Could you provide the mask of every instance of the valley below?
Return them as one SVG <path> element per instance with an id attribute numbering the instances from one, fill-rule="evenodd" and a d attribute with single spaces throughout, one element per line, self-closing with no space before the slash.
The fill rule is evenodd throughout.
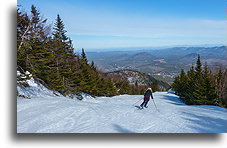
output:
<path id="1" fill-rule="evenodd" d="M 87 54 L 89 61 L 94 61 L 97 68 L 104 72 L 110 72 L 122 70 L 134 70 L 146 73 L 151 75 L 157 79 L 171 83 L 174 79 L 179 73 L 181 69 L 189 70 L 192 65 L 196 63 L 196 60 L 199 54 L 200 55 L 202 63 L 206 62 L 211 69 L 215 70 L 221 67 L 226 67 L 226 46 L 220 46 L 216 47 L 176 47 L 164 49 L 150 49 L 132 50 L 128 49 L 127 51 L 121 51 L 121 49 L 116 49 L 116 51 L 89 52 Z"/>

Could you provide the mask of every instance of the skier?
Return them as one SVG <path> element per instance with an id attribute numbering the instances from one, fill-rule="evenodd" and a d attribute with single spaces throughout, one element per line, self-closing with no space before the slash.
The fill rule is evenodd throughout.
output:
<path id="1" fill-rule="evenodd" d="M 148 107 L 147 104 L 150 98 L 153 99 L 152 90 L 151 88 L 148 88 L 144 94 L 144 100 L 142 104 L 140 105 L 140 109 L 143 109 L 143 107 L 147 108 Z"/>

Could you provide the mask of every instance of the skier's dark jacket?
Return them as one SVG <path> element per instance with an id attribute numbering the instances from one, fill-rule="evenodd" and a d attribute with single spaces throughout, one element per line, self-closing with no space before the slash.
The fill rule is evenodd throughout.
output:
<path id="1" fill-rule="evenodd" d="M 145 98 L 149 100 L 151 96 L 151 99 L 153 99 L 153 96 L 151 91 L 149 90 L 147 90 L 144 94 L 144 100 Z"/>

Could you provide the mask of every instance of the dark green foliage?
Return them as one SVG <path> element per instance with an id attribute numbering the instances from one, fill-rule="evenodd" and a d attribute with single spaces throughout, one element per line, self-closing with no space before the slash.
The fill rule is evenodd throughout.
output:
<path id="1" fill-rule="evenodd" d="M 212 85 L 210 77 L 210 72 L 208 68 L 207 64 L 205 64 L 204 69 L 202 74 L 202 78 L 195 86 L 194 96 L 196 97 L 197 104 L 205 104 L 209 105 L 214 104 L 215 100 L 217 97 L 216 92 L 215 94 L 215 89 L 214 85 Z"/>
<path id="2" fill-rule="evenodd" d="M 76 55 L 73 48 L 71 39 L 67 37 L 65 27 L 60 15 L 58 15 L 53 29 L 54 30 L 52 35 L 48 34 L 51 30 L 47 30 L 48 26 L 46 23 L 47 19 L 42 19 L 39 12 L 33 4 L 31 10 L 31 18 L 28 17 L 27 13 L 23 13 L 18 8 L 17 13 L 17 64 L 20 72 L 28 71 L 32 73 L 33 77 L 41 82 L 51 89 L 55 90 L 65 95 L 71 96 L 80 92 L 89 93 L 90 91 L 94 92 L 90 95 L 97 96 L 112 96 L 117 94 L 117 92 L 114 84 L 110 78 L 106 78 L 101 76 L 94 66 L 94 62 L 90 65 L 89 65 L 84 49 L 81 56 Z M 25 82 L 26 77 L 24 76 L 18 77 L 19 85 L 28 86 Z"/>
<path id="3" fill-rule="evenodd" d="M 121 94 L 129 94 L 130 92 L 130 86 L 127 80 L 119 80 L 119 81 L 115 83 L 117 90 L 118 88 L 118 93 Z"/>
<path id="4" fill-rule="evenodd" d="M 182 70 L 179 76 L 175 78 L 175 80 L 172 86 L 172 87 L 178 96 L 179 95 L 182 100 L 187 104 L 191 104 L 202 105 L 202 104 L 206 105 L 210 105 L 227 106 L 224 102 L 225 98 L 220 95 L 223 90 L 219 89 L 225 87 L 221 84 L 220 84 L 222 77 L 222 72 L 219 70 L 215 77 L 209 69 L 207 64 L 205 62 L 204 68 L 202 68 L 202 65 L 200 60 L 200 56 L 198 56 L 198 61 L 197 59 L 196 67 L 192 66 L 190 70 L 186 73 Z"/>
<path id="5" fill-rule="evenodd" d="M 59 41 L 66 42 L 64 41 L 68 40 L 68 38 L 65 33 L 67 32 L 65 29 L 64 24 L 59 14 L 57 16 L 56 23 L 54 25 L 54 29 L 53 27 L 54 31 L 53 35 L 56 40 L 61 40 Z"/>
<path id="6" fill-rule="evenodd" d="M 150 86 L 154 92 L 158 91 L 162 90 L 161 89 L 158 84 L 159 83 L 155 83 L 155 82 L 151 84 L 150 85 Z"/>
<path id="7" fill-rule="evenodd" d="M 195 78 L 196 76 L 199 80 L 201 78 L 202 72 L 202 65 L 200 59 L 200 55 L 198 55 L 198 58 L 196 63 L 195 72 Z"/>
<path id="8" fill-rule="evenodd" d="M 20 12 L 19 7 L 17 10 L 17 62 L 21 67 L 21 68 L 25 70 L 26 68 L 26 55 L 28 48 L 28 47 L 24 42 L 26 41 L 25 37 L 28 33 L 30 26 L 30 21 L 28 16 L 27 13 L 24 13 Z"/>
<path id="9" fill-rule="evenodd" d="M 82 54 L 81 55 L 82 59 L 86 65 L 88 62 L 85 52 L 83 47 L 82 49 Z"/>
<path id="10" fill-rule="evenodd" d="M 91 66 L 94 70 L 96 68 L 93 60 L 91 63 Z"/>
<path id="11" fill-rule="evenodd" d="M 187 81 L 187 77 L 183 69 L 182 68 L 180 75 L 176 78 L 175 83 L 178 94 L 180 96 L 184 95 L 184 91 L 182 91 L 186 89 L 186 83 L 183 83 Z"/>

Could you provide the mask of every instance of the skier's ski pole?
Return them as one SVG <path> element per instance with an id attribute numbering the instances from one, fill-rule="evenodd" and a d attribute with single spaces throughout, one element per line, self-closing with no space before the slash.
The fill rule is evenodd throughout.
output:
<path id="1" fill-rule="evenodd" d="M 152 99 L 155 107 L 158 112 L 158 110 L 156 104 L 154 101 L 154 99 Z"/>
<path id="2" fill-rule="evenodd" d="M 143 99 L 142 97 L 141 99 L 137 101 L 137 102 L 133 104 L 133 106 Z"/>

